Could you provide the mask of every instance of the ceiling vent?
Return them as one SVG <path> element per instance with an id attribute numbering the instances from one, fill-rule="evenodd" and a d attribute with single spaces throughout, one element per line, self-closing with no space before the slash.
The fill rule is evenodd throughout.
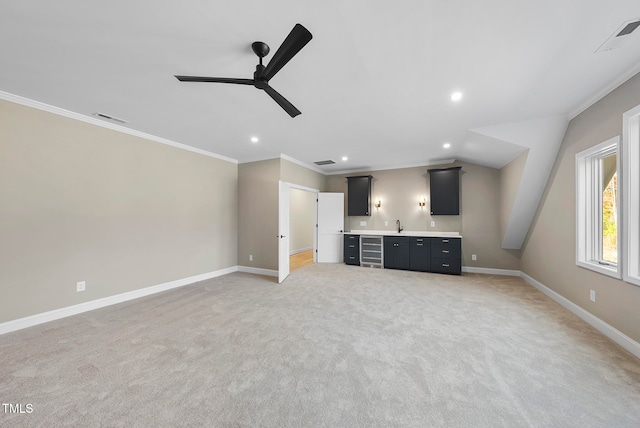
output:
<path id="1" fill-rule="evenodd" d="M 93 112 L 93 116 L 103 119 L 112 121 L 124 124 L 128 123 L 128 122 L 122 119 L 117 118 L 109 115 L 98 112 L 94 113 Z"/>
<path id="2" fill-rule="evenodd" d="M 335 161 L 331 160 L 325 160 L 321 161 L 317 161 L 313 163 L 320 166 L 325 165 L 335 164 Z"/>
<path id="3" fill-rule="evenodd" d="M 612 50 L 618 48 L 626 41 L 631 37 L 629 37 L 640 25 L 640 19 L 636 19 L 629 21 L 625 22 L 622 26 L 615 31 L 613 35 L 608 38 L 595 52 L 603 52 Z"/>

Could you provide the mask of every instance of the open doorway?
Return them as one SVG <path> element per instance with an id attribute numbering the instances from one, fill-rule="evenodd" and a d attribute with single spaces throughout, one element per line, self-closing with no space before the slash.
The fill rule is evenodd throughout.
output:
<path id="1" fill-rule="evenodd" d="M 290 202 L 290 189 L 296 189 L 311 193 L 315 198 L 310 197 L 313 210 L 312 234 L 313 238 L 313 261 L 324 263 L 338 263 L 342 261 L 342 242 L 344 223 L 344 193 L 327 193 L 279 180 L 278 223 L 278 283 L 282 283 L 290 273 L 290 258 L 291 254 L 290 245 L 291 241 L 290 237 L 292 230 L 290 226 L 291 209 Z M 297 212 L 292 215 L 298 217 Z"/>
<path id="2" fill-rule="evenodd" d="M 299 188 L 290 187 L 289 192 L 289 215 L 290 219 L 289 224 L 289 250 L 290 270 L 293 271 L 316 262 L 315 253 L 316 230 L 317 192 L 312 191 Z"/>

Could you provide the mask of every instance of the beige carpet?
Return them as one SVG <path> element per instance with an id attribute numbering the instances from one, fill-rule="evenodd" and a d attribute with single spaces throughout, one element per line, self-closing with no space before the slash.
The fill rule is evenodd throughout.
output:
<path id="1" fill-rule="evenodd" d="M 237 273 L 130 302 L 0 336 L 0 402 L 32 404 L 33 413 L 5 414 L 0 407 L 0 427 L 108 426 L 133 427 L 213 426 L 324 427 L 640 427 L 640 361 L 519 278 L 467 274 L 461 277 L 334 265 L 314 264 L 292 273 L 283 286 L 269 278 Z"/>

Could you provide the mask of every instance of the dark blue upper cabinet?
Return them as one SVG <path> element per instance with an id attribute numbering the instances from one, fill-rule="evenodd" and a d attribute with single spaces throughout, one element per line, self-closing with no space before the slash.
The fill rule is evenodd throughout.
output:
<path id="1" fill-rule="evenodd" d="M 460 215 L 460 173 L 461 167 L 454 167 L 443 169 L 433 169 L 428 171 L 430 176 L 430 207 L 431 215 Z"/>
<path id="2" fill-rule="evenodd" d="M 371 216 L 371 190 L 372 176 L 357 176 L 355 177 L 347 177 L 348 183 L 348 216 Z"/>

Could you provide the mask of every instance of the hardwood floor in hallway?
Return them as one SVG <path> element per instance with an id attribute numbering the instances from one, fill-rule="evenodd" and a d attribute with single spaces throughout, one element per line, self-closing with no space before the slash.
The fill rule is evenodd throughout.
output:
<path id="1" fill-rule="evenodd" d="M 290 272 L 300 268 L 314 263 L 313 256 L 313 250 L 306 250 L 308 251 L 301 252 L 290 256 Z"/>

